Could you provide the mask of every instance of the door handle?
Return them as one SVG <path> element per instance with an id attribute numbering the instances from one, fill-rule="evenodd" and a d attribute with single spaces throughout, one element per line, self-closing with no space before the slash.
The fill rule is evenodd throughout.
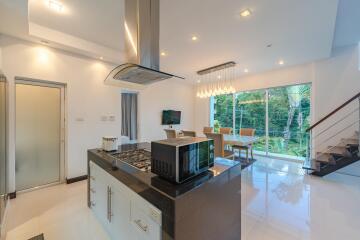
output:
<path id="1" fill-rule="evenodd" d="M 139 219 L 134 221 L 136 224 L 142 231 L 147 232 L 148 230 L 148 226 L 141 223 L 143 222 Z"/>

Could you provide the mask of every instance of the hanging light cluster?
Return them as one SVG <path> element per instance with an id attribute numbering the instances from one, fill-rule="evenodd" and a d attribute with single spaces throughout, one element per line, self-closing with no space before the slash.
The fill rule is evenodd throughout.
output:
<path id="1" fill-rule="evenodd" d="M 228 62 L 223 64 L 208 68 L 197 72 L 199 76 L 196 83 L 197 85 L 197 91 L 196 95 L 200 98 L 206 98 L 219 95 L 235 93 L 235 89 L 233 86 L 233 81 L 235 77 L 235 70 L 234 66 L 237 64 L 234 62 Z"/>

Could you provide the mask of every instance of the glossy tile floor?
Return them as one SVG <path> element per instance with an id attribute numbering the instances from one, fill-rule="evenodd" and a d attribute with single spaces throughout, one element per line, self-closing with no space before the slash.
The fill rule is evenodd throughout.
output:
<path id="1" fill-rule="evenodd" d="M 242 220 L 242 239 L 252 240 L 360 240 L 360 178 L 336 173 L 325 178 L 321 178 L 304 175 L 299 164 L 275 160 L 262 159 L 243 171 L 242 196 L 243 196 L 242 207 L 243 216 Z"/>
<path id="2" fill-rule="evenodd" d="M 86 202 L 86 181 L 80 182 L 68 185 L 63 184 L 34 191 L 18 195 L 16 199 L 10 201 L 10 205 L 7 214 L 8 215 L 6 226 L 7 231 L 6 240 L 26 240 L 39 234 L 44 233 L 45 240 L 110 240 L 107 236 L 105 232 L 87 207 Z"/>
<path id="3" fill-rule="evenodd" d="M 325 179 L 308 176 L 304 176 L 300 164 L 278 160 L 258 157 L 258 161 L 252 166 L 243 171 L 242 196 L 242 207 L 243 211 L 242 226 L 242 240 L 360 240 L 360 178 L 337 173 L 330 176 Z M 19 195 L 16 199 L 11 201 L 8 211 L 7 240 L 24 240 L 43 232 L 46 240 L 95 240 L 109 239 L 86 205 L 86 181 L 67 185 L 60 185 Z"/>

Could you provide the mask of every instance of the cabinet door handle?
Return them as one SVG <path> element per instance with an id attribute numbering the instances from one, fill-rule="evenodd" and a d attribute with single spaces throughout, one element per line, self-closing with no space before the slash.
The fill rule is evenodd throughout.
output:
<path id="1" fill-rule="evenodd" d="M 95 181 L 95 177 L 94 176 L 90 176 L 90 179 Z"/>
<path id="2" fill-rule="evenodd" d="M 141 223 L 143 222 L 139 219 L 134 221 L 136 224 L 142 231 L 147 232 L 148 230 L 148 226 Z"/>
<path id="3" fill-rule="evenodd" d="M 110 186 L 108 186 L 107 189 L 107 217 L 109 222 L 111 222 L 113 214 L 112 213 L 112 191 Z"/>
<path id="4" fill-rule="evenodd" d="M 97 206 L 96 205 L 96 203 L 92 201 L 90 203 L 91 207 Z"/>
<path id="5" fill-rule="evenodd" d="M 97 193 L 95 192 L 97 191 L 92 188 L 90 188 L 90 192 L 93 193 Z"/>

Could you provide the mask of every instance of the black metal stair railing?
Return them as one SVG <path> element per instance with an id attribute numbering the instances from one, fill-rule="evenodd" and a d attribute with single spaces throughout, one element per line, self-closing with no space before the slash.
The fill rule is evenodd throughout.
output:
<path id="1" fill-rule="evenodd" d="M 315 175 L 322 176 L 344 167 L 356 161 L 360 160 L 360 139 L 359 135 L 360 129 L 360 92 L 353 97 L 308 128 L 306 131 L 309 135 L 307 143 L 307 158 L 302 168 Z M 343 135 L 347 132 L 347 136 Z"/>

